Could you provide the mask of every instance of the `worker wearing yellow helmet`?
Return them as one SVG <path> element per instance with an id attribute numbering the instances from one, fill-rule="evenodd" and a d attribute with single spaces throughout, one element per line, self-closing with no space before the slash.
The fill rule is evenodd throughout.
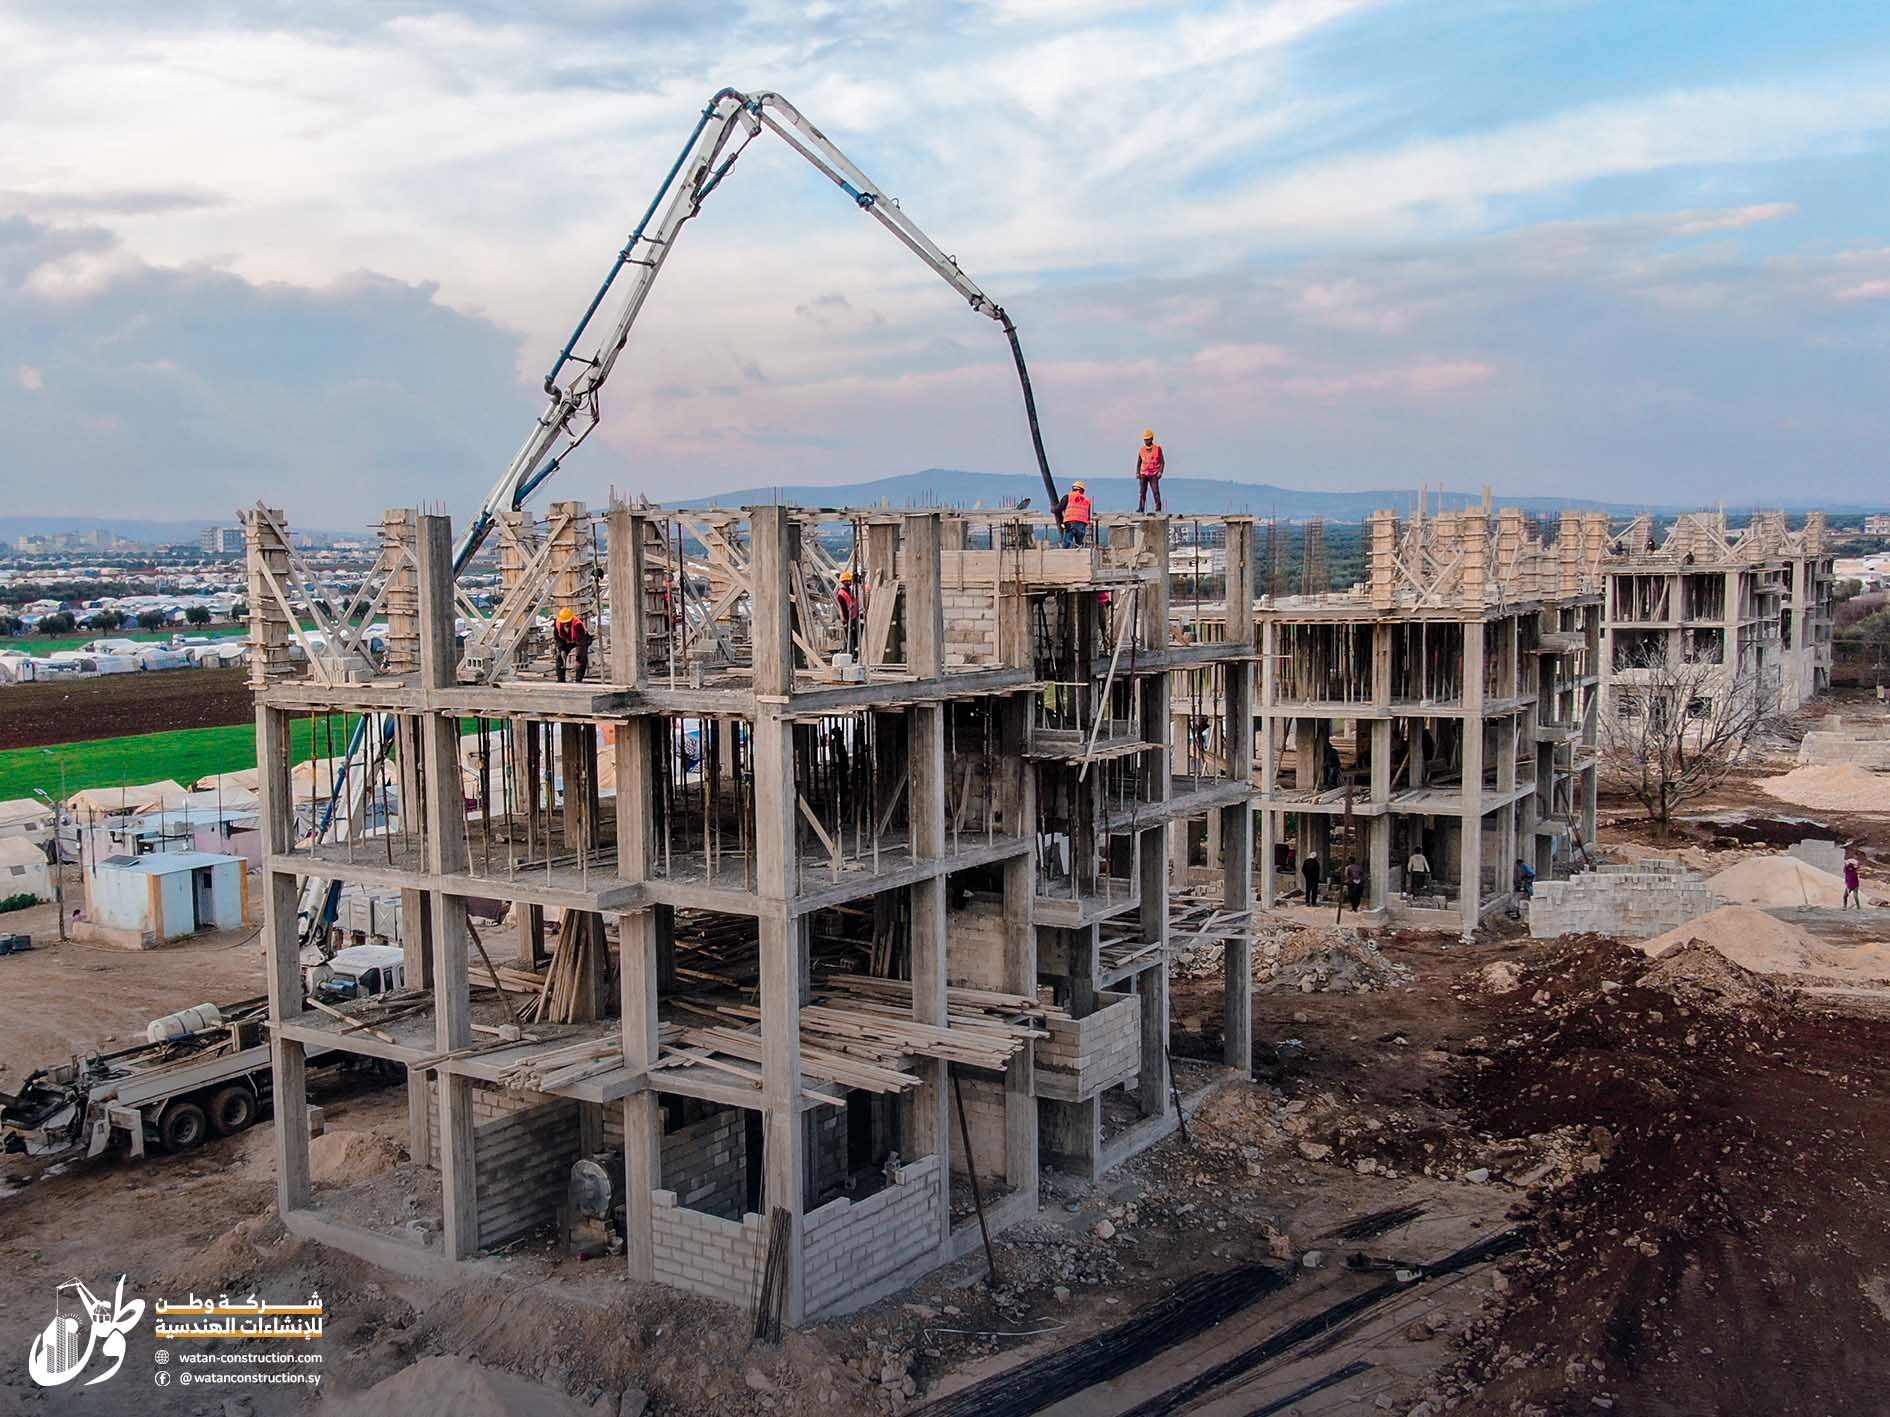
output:
<path id="1" fill-rule="evenodd" d="M 1056 513 L 1063 530 L 1063 546 L 1078 547 L 1085 545 L 1093 515 L 1093 505 L 1087 493 L 1086 484 L 1079 480 L 1072 483 L 1070 490 L 1057 502 Z"/>
<path id="2" fill-rule="evenodd" d="M 846 649 L 850 653 L 856 653 L 859 628 L 862 619 L 864 606 L 863 588 L 857 586 L 855 572 L 842 569 L 837 578 L 834 602 Z"/>
<path id="3" fill-rule="evenodd" d="M 1155 440 L 1154 430 L 1145 428 L 1137 455 L 1135 471 L 1138 489 L 1138 513 L 1146 511 L 1146 502 L 1152 490 L 1156 513 L 1162 513 L 1163 507 L 1160 480 L 1165 470 L 1165 457 L 1163 449 Z"/>
<path id="4" fill-rule="evenodd" d="M 589 648 L 594 638 L 581 615 L 571 606 L 564 606 L 558 610 L 554 619 L 553 635 L 555 656 L 555 671 L 558 682 L 564 682 L 567 658 L 575 656 L 576 682 L 583 682 L 588 670 Z"/>

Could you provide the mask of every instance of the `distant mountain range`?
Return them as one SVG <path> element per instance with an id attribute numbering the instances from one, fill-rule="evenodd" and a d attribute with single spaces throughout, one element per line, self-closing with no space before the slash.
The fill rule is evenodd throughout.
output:
<path id="1" fill-rule="evenodd" d="M 1025 474 L 995 474 L 936 468 L 864 482 L 821 486 L 791 485 L 737 489 L 682 504 L 688 506 L 740 506 L 782 502 L 813 506 L 858 507 L 883 504 L 896 508 L 994 508 L 1029 496 L 1040 510 L 1046 498 L 1040 478 Z M 1294 489 L 1270 484 L 1169 476 L 1161 483 L 1167 510 L 1180 514 L 1243 513 L 1297 520 L 1314 517 L 1357 521 L 1384 507 L 1409 514 L 1418 496 L 1416 487 L 1360 491 Z M 1697 504 L 1646 505 L 1541 495 L 1497 493 L 1495 503 L 1544 513 L 1564 510 L 1659 511 L 1695 510 Z M 1088 493 L 1103 511 L 1133 509 L 1138 491 L 1133 477 L 1087 477 Z M 1474 506 L 1482 501 L 1482 492 L 1430 491 L 1431 510 Z M 1802 509 L 1821 505 L 1816 500 L 1790 499 L 1781 505 Z M 1059 491 L 1067 491 L 1071 478 L 1058 476 Z"/>

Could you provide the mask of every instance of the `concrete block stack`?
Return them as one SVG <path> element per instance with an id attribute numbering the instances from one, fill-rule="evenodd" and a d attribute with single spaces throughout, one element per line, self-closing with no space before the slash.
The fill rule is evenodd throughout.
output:
<path id="1" fill-rule="evenodd" d="M 1530 936 L 1543 940 L 1568 934 L 1593 933 L 1640 939 L 1661 934 L 1724 904 L 1697 875 L 1674 863 L 1650 862 L 1623 866 L 1607 865 L 1564 881 L 1538 882 L 1529 909 Z"/>

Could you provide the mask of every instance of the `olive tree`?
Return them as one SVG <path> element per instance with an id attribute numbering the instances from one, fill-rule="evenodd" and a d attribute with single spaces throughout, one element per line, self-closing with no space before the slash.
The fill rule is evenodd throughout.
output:
<path id="1" fill-rule="evenodd" d="M 1713 791 L 1737 767 L 1756 738 L 1777 720 L 1777 678 L 1742 668 L 1736 673 L 1721 663 L 1673 656 L 1654 649 L 1636 655 L 1625 674 L 1619 669 L 1599 735 L 1601 774 L 1610 787 L 1634 797 L 1646 810 L 1663 840 L 1676 809 Z"/>

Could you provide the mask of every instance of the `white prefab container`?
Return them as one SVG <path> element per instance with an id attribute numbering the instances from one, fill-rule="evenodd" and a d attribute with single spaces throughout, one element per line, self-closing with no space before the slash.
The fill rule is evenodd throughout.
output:
<path id="1" fill-rule="evenodd" d="M 209 929 L 231 929 L 243 925 L 246 913 L 247 877 L 244 860 L 236 856 L 198 852 L 166 852 L 139 857 L 107 859 L 93 868 L 89 896 L 92 922 L 112 933 L 111 941 L 133 947 L 146 946 Z"/>
<path id="2" fill-rule="evenodd" d="M 187 653 L 163 648 L 153 648 L 142 651 L 137 658 L 138 668 L 142 670 L 164 670 L 189 667 L 192 661 Z"/>
<path id="3" fill-rule="evenodd" d="M 38 661 L 27 655 L 18 653 L 0 654 L 0 684 L 14 684 L 36 681 Z"/>

